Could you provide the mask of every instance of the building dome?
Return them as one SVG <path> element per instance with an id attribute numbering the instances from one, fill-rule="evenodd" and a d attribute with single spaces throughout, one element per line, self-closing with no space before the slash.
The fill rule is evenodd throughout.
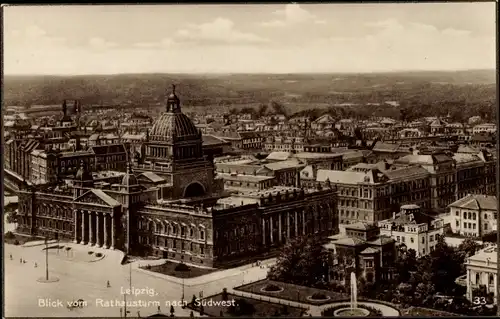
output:
<path id="1" fill-rule="evenodd" d="M 153 141 L 167 141 L 179 139 L 184 140 L 191 140 L 200 138 L 200 132 L 194 124 L 185 114 L 181 113 L 174 113 L 168 112 L 163 114 L 162 114 L 160 118 L 155 122 L 149 134 L 150 140 Z"/>
<path id="2" fill-rule="evenodd" d="M 175 140 L 196 140 L 201 138 L 201 134 L 199 130 L 189 118 L 189 117 L 182 113 L 180 107 L 180 101 L 175 92 L 175 86 L 173 86 L 172 91 L 167 100 L 167 112 L 163 113 L 158 120 L 155 121 L 151 130 L 149 133 L 149 137 L 150 141 L 166 141 L 164 142 Z"/>
<path id="3" fill-rule="evenodd" d="M 124 176 L 122 180 L 122 186 L 124 186 L 128 187 L 138 185 L 138 182 L 136 177 L 133 173 L 130 163 L 128 163 L 127 166 L 127 172 Z"/>

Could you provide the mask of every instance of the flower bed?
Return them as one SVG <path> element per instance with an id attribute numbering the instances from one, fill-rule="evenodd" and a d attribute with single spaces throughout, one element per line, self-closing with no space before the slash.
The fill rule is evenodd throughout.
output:
<path id="1" fill-rule="evenodd" d="M 142 269 L 155 272 L 162 274 L 171 276 L 179 278 L 192 278 L 208 274 L 217 271 L 217 269 L 200 268 L 196 267 L 190 266 L 183 264 L 184 266 L 179 266 L 182 264 L 167 261 L 160 265 L 147 265 L 140 268 Z M 187 267 L 187 270 L 181 270 L 186 268 L 183 267 Z"/>
<path id="2" fill-rule="evenodd" d="M 337 301 L 342 301 L 349 300 L 349 295 L 344 293 L 325 290 L 297 285 L 265 279 L 235 288 L 235 289 L 260 295 L 279 298 L 281 299 L 303 303 L 313 305 L 322 305 Z M 283 288 L 283 291 L 276 292 L 268 291 L 263 289 L 270 285 L 274 285 Z M 324 295 L 327 299 L 316 300 L 311 298 L 314 295 L 320 296 L 318 294 Z"/>
<path id="3" fill-rule="evenodd" d="M 274 284 L 269 284 L 262 288 L 261 287 L 261 291 L 264 292 L 281 292 L 285 289 L 284 288 Z"/>
<path id="4" fill-rule="evenodd" d="M 341 304 L 336 306 L 331 307 L 322 311 L 322 316 L 328 317 L 332 317 L 337 310 L 344 309 L 348 309 L 350 304 L 346 303 L 345 304 Z M 357 308 L 363 309 L 368 311 L 367 317 L 382 317 L 382 312 L 379 310 L 372 307 L 359 304 L 358 304 Z"/>

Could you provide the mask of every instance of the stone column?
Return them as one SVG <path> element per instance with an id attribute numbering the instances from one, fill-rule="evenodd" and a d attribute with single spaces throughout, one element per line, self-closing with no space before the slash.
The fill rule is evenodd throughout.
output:
<path id="1" fill-rule="evenodd" d="M 78 227 L 79 229 L 78 220 L 78 211 L 76 208 L 74 211 L 74 226 L 75 224 L 74 231 L 74 243 L 78 243 Z"/>
<path id="2" fill-rule="evenodd" d="M 471 271 L 469 268 L 467 271 L 467 288 L 466 295 L 468 300 L 472 301 L 472 290 L 471 286 L 472 282 L 471 277 Z"/>
<path id="3" fill-rule="evenodd" d="M 291 238 L 290 237 L 290 215 L 288 211 L 286 214 L 286 225 L 287 239 Z"/>
<path id="4" fill-rule="evenodd" d="M 102 247 L 101 237 L 102 233 L 100 230 L 100 226 L 101 226 L 100 220 L 102 213 L 100 212 L 96 212 L 96 217 L 95 215 L 96 223 L 96 246 L 98 247 Z"/>
<path id="5" fill-rule="evenodd" d="M 266 237 L 265 220 L 263 217 L 262 222 L 262 233 L 263 245 L 267 244 L 266 243 Z"/>
<path id="6" fill-rule="evenodd" d="M 108 228 L 108 214 L 104 213 L 103 215 L 104 237 L 103 244 L 106 249 L 110 248 L 109 247 L 109 243 Z"/>
<path id="7" fill-rule="evenodd" d="M 86 221 L 87 223 L 86 211 L 81 211 L 81 238 L 82 236 L 81 244 L 86 244 L 87 242 Z"/>
<path id="8" fill-rule="evenodd" d="M 295 225 L 295 237 L 298 237 L 298 214 L 296 210 L 295 212 L 295 219 L 294 217 Z"/>
<path id="9" fill-rule="evenodd" d="M 94 213 L 90 211 L 88 212 L 89 226 L 89 240 L 88 244 L 90 245 L 94 245 L 94 226 L 93 217 Z"/>
<path id="10" fill-rule="evenodd" d="M 282 241 L 282 216 L 283 218 L 281 211 L 280 214 L 279 212 L 277 216 L 278 218 L 278 242 L 281 243 Z"/>
<path id="11" fill-rule="evenodd" d="M 111 249 L 115 249 L 115 216 L 113 214 L 109 217 L 111 217 Z"/>
<path id="12" fill-rule="evenodd" d="M 270 233 L 270 244 L 272 245 L 274 243 L 273 236 L 273 223 L 272 216 L 269 217 Z"/>
<path id="13" fill-rule="evenodd" d="M 306 233 L 306 226 L 305 211 L 303 211 L 302 214 L 302 234 L 305 235 Z"/>

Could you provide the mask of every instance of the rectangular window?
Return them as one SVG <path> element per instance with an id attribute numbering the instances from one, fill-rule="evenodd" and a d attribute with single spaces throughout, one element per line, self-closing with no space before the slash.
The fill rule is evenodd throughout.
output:
<path id="1" fill-rule="evenodd" d="M 205 232 L 206 231 L 202 230 L 200 232 L 200 239 L 203 240 L 205 239 Z"/>

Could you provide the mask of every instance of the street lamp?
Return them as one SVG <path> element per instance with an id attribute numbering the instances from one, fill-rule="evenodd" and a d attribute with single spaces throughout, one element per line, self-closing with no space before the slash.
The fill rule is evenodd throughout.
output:
<path id="1" fill-rule="evenodd" d="M 49 277 L 48 264 L 48 241 L 46 236 L 45 239 L 45 249 L 46 255 L 45 253 L 46 257 L 46 281 L 49 281 Z"/>

